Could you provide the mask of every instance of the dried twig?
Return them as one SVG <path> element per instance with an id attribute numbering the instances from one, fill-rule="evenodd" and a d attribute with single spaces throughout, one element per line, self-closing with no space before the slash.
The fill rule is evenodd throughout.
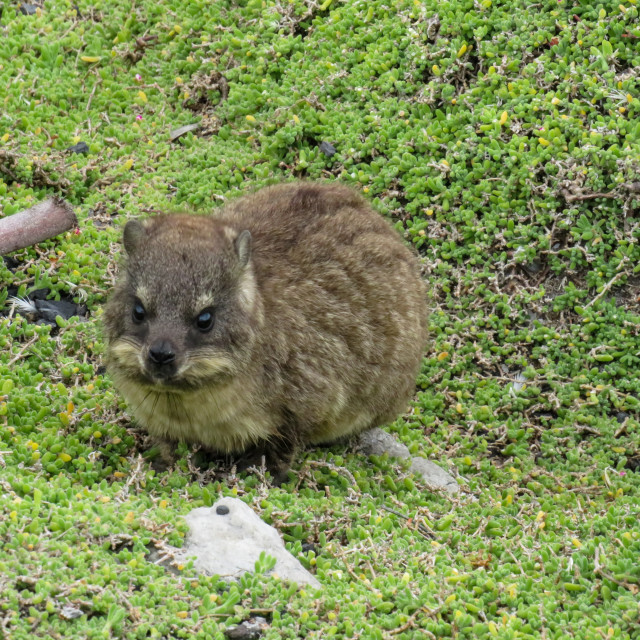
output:
<path id="1" fill-rule="evenodd" d="M 387 636 L 396 636 L 410 629 L 414 629 L 417 617 L 422 613 L 426 614 L 427 616 L 431 617 L 438 613 L 441 607 L 432 611 L 425 607 L 421 607 L 412 614 L 403 625 L 387 632 Z M 423 628 L 420 629 L 420 633 L 425 635 L 430 638 L 437 638 L 434 634 Z"/>
<path id="2" fill-rule="evenodd" d="M 427 539 L 434 539 L 435 537 L 433 533 L 424 525 L 421 523 L 417 523 L 415 529 L 420 533 Z M 408 522 L 413 519 L 405 515 L 400 512 L 393 509 L 384 505 L 380 505 L 382 509 L 400 517 Z"/>
<path id="3" fill-rule="evenodd" d="M 24 356 L 29 347 L 33 345 L 40 337 L 36 334 L 32 339 L 25 343 L 16 356 L 9 361 L 6 366 L 10 368 L 14 364 Z"/>
<path id="4" fill-rule="evenodd" d="M 603 288 L 601 292 L 588 303 L 584 306 L 587 308 L 591 306 L 608 292 L 615 283 L 620 277 L 627 272 L 622 268 L 624 264 L 629 261 L 629 257 L 625 256 L 620 262 L 617 268 L 617 273 L 613 277 Z"/>
<path id="5" fill-rule="evenodd" d="M 567 203 L 570 203 L 595 199 L 600 198 L 616 198 L 620 196 L 617 191 L 604 192 L 586 193 L 571 194 L 566 191 L 561 191 L 561 194 Z"/>
<path id="6" fill-rule="evenodd" d="M 337 466 L 327 462 L 306 460 L 306 465 L 317 468 L 326 468 L 335 471 L 340 474 L 346 477 L 350 481 L 353 486 L 357 486 L 357 483 L 352 473 L 346 468 Z"/>

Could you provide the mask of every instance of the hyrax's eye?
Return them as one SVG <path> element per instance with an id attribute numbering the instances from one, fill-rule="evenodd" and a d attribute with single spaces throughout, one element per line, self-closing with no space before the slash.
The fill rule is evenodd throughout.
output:
<path id="1" fill-rule="evenodd" d="M 212 329 L 214 322 L 214 317 L 213 310 L 209 309 L 206 309 L 197 316 L 196 321 L 196 325 L 199 330 L 204 333 L 209 331 Z"/>
<path id="2" fill-rule="evenodd" d="M 146 312 L 143 305 L 138 301 L 136 301 L 133 307 L 132 312 L 132 319 L 134 323 L 139 324 L 145 320 L 146 316 Z"/>

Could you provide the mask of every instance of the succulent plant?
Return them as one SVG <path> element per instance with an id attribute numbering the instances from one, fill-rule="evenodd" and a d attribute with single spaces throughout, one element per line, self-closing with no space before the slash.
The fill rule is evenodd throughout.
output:
<path id="1" fill-rule="evenodd" d="M 80 229 L 4 258 L 0 269 L 0 501 L 0 625 L 11 638 L 223 638 L 225 630 L 258 612 L 270 621 L 264 638 L 330 637 L 359 638 L 637 638 L 640 535 L 638 517 L 640 421 L 639 238 L 640 57 L 637 0 L 602 2 L 465 0 L 368 1 L 246 0 L 239 2 L 47 2 L 5 5 L 0 16 L 0 216 L 11 215 L 50 195 L 62 195 L 75 206 Z M 289 485 L 272 489 L 261 475 L 221 475 L 216 469 L 198 470 L 185 446 L 178 467 L 158 475 L 143 456 L 142 434 L 132 425 L 102 368 L 101 306 L 113 282 L 121 228 L 128 217 L 171 208 L 209 209 L 247 189 L 294 178 L 341 180 L 361 190 L 419 251 L 430 290 L 432 336 L 412 409 L 388 428 L 416 454 L 435 460 L 459 478 L 461 498 L 432 492 L 401 463 L 385 457 L 366 459 L 345 445 L 305 452 Z M 150 548 L 179 543 L 186 532 L 182 516 L 194 507 L 213 504 L 220 495 L 239 495 L 281 531 L 290 549 L 325 585 L 321 593 L 304 592 L 263 575 L 269 560 L 235 586 L 195 574 L 188 564 L 171 573 L 149 557 Z M 87 306 L 89 320 L 57 318 L 56 327 L 21 316 L 9 301 L 34 292 Z"/>

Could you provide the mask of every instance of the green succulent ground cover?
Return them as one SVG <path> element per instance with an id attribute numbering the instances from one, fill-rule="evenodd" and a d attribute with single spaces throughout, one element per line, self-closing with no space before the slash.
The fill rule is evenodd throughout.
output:
<path id="1" fill-rule="evenodd" d="M 0 21 L 0 208 L 5 217 L 55 193 L 76 206 L 81 230 L 17 253 L 1 269 L 0 378 L 0 636 L 8 638 L 222 638 L 225 629 L 256 613 L 268 617 L 264 638 L 640 638 L 639 367 L 639 249 L 640 33 L 636 0 L 595 3 L 587 0 L 323 1 L 286 0 L 89 2 L 46 2 L 30 16 L 5 3 Z M 453 499 L 432 491 L 393 459 L 366 459 L 345 445 L 301 454 L 288 485 L 274 489 L 258 475 L 198 474 L 186 450 L 177 469 L 157 475 L 141 457 L 140 434 L 132 427 L 103 369 L 99 315 L 112 281 L 120 229 L 127 217 L 170 207 L 208 208 L 246 189 L 294 177 L 337 179 L 361 189 L 419 250 L 430 287 L 432 333 L 413 410 L 389 427 L 415 453 L 437 461 L 457 477 L 462 493 Z M 187 530 L 180 516 L 223 495 L 239 495 L 282 532 L 290 550 L 324 583 L 321 592 L 298 590 L 259 574 L 231 587 L 183 567 L 178 577 L 150 561 L 148 547 L 180 543 Z M 6 296 L 42 287 L 88 305 L 90 322 L 60 321 L 58 330 L 31 324 L 11 311 Z M 200 128 L 171 143 L 169 131 L 198 121 Z M 90 149 L 85 156 L 64 151 L 82 140 Z M 338 152 L 330 158 L 319 150 L 320 142 L 331 142 Z M 84 612 L 76 620 L 63 617 L 65 605 Z"/>

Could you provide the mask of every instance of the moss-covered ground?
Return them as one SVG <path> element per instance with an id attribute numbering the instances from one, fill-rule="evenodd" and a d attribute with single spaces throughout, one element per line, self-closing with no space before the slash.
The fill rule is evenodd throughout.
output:
<path id="1" fill-rule="evenodd" d="M 640 639 L 639 363 L 640 229 L 640 35 L 637 0 L 449 0 L 249 0 L 45 1 L 43 6 L 5 2 L 0 19 L 0 209 L 5 217 L 51 195 L 62 195 L 74 205 L 81 223 L 77 231 L 14 254 L 0 266 L 0 547 L 0 637 L 22 640 L 37 638 L 222 638 L 225 629 L 256 613 L 269 619 L 264 638 L 543 638 Z M 172 207 L 211 208 L 245 190 L 294 177 L 339 180 L 363 191 L 418 249 L 429 284 L 432 334 L 412 411 L 388 427 L 415 453 L 435 460 L 457 477 L 462 492 L 454 499 L 431 491 L 394 460 L 364 458 L 345 446 L 306 451 L 298 458 L 289 484 L 274 489 L 259 475 L 197 475 L 186 451 L 174 471 L 155 474 L 141 455 L 140 439 L 102 368 L 101 308 L 114 279 L 119 234 L 126 218 Z M 290 549 L 324 584 L 321 592 L 299 591 L 259 574 L 232 586 L 194 575 L 187 565 L 177 576 L 149 561 L 149 546 L 180 545 L 186 530 L 180 516 L 223 495 L 238 495 L 281 531 Z M 6 297 L 40 288 L 87 305 L 90 321 L 60 321 L 56 329 L 35 325 L 11 311 Z M 196 122 L 201 127 L 171 142 L 170 131 Z M 85 155 L 66 150 L 81 141 L 89 147 Z"/>

